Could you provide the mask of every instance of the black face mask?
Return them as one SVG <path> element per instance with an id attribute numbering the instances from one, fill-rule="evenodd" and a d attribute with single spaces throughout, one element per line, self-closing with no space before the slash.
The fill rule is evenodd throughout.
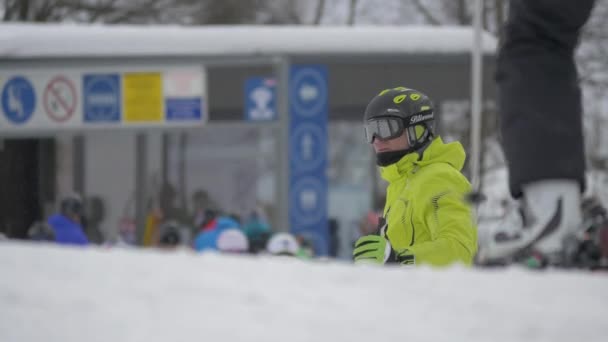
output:
<path id="1" fill-rule="evenodd" d="M 400 150 L 384 152 L 376 153 L 376 165 L 383 167 L 393 164 L 397 162 L 407 154 L 413 151 L 410 149 L 403 149 L 405 150 Z"/>
<path id="2" fill-rule="evenodd" d="M 412 147 L 406 149 L 393 151 L 384 152 L 376 153 L 376 165 L 383 167 L 388 166 L 397 162 L 407 154 L 415 152 L 419 153 L 421 159 L 424 151 L 428 146 L 432 140 L 427 140 L 426 142 L 418 144 Z"/>

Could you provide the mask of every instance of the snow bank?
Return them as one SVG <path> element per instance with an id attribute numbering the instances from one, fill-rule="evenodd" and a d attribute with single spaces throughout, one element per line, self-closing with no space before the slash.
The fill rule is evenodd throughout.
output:
<path id="1" fill-rule="evenodd" d="M 123 341 L 277 341 L 284 342 L 307 341 L 485 341 L 605 341 L 608 334 L 608 278 L 603 274 L 558 271 L 536 272 L 514 269 L 488 271 L 454 268 L 441 271 L 424 268 L 408 269 L 366 267 L 329 263 L 308 263 L 292 259 L 253 258 L 190 253 L 129 250 L 77 249 L 3 242 L 0 246 L 0 341 L 12 342 L 45 341 L 77 342 L 86 341 L 114 342 Z"/>

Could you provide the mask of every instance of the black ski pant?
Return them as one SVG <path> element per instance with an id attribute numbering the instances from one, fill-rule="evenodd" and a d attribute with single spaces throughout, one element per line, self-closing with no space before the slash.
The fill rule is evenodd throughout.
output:
<path id="1" fill-rule="evenodd" d="M 574 53 L 582 27 L 590 16 L 594 0 L 511 0 L 508 19 L 504 29 L 504 35 L 498 51 L 496 78 L 498 89 L 498 104 L 502 142 L 508 165 L 510 192 L 516 199 L 522 195 L 522 185 L 545 179 L 572 179 L 580 182 L 582 192 L 585 187 L 585 157 L 582 127 L 582 112 L 581 93 L 574 58 Z"/>

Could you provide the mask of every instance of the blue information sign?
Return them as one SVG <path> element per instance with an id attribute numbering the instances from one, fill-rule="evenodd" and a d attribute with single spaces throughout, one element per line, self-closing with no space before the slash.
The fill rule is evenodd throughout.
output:
<path id="1" fill-rule="evenodd" d="M 323 65 L 293 65 L 290 70 L 289 85 L 290 135 L 289 146 L 290 164 L 289 201 L 289 214 L 290 226 L 292 233 L 305 236 L 311 239 L 315 246 L 315 252 L 319 255 L 327 255 L 329 246 L 328 241 L 329 236 L 328 232 L 327 197 L 328 188 L 326 172 L 327 166 L 327 119 L 328 113 L 327 68 Z"/>
<path id="2" fill-rule="evenodd" d="M 27 78 L 20 76 L 16 76 L 9 79 L 5 84 L 2 90 L 1 102 L 2 106 L 2 111 L 8 120 L 15 124 L 22 124 L 28 121 L 34 112 L 36 104 L 36 96 L 34 88 L 31 82 Z"/>
<path id="3" fill-rule="evenodd" d="M 84 99 L 83 103 L 84 121 L 89 123 L 100 122 L 120 122 L 121 118 L 121 99 L 120 76 L 117 74 L 88 74 L 83 76 L 83 93 Z"/>
<path id="4" fill-rule="evenodd" d="M 246 80 L 244 90 L 245 97 L 244 101 L 245 105 L 244 108 L 245 110 L 244 117 L 246 121 L 271 121 L 277 119 L 276 100 L 276 79 L 269 77 L 253 77 Z"/>

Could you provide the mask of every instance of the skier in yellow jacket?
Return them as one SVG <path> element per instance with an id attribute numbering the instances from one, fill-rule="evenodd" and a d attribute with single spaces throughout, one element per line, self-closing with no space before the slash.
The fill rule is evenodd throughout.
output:
<path id="1" fill-rule="evenodd" d="M 444 143 L 440 137 L 434 135 L 434 114 L 432 101 L 421 92 L 403 87 L 385 90 L 372 99 L 366 109 L 364 122 L 367 141 L 373 146 L 382 177 L 389 182 L 383 220 L 377 235 L 366 235 L 357 240 L 353 254 L 356 263 L 369 262 L 382 264 L 395 262 L 404 265 L 423 264 L 437 266 L 444 266 L 456 263 L 471 265 L 477 249 L 477 230 L 471 207 L 466 198 L 471 189 L 471 185 L 461 172 L 466 155 L 460 142 Z"/>

